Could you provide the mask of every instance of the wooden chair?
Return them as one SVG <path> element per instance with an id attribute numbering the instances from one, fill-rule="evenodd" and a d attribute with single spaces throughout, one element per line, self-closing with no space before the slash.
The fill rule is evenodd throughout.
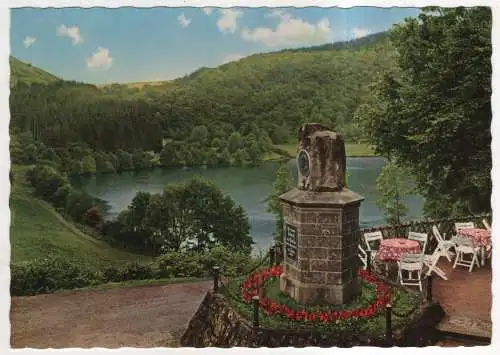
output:
<path id="1" fill-rule="evenodd" d="M 455 249 L 455 243 L 454 243 L 450 240 L 445 240 L 444 238 L 439 231 L 439 230 L 435 224 L 432 228 L 432 232 L 438 243 L 436 250 L 437 249 L 438 249 L 441 256 L 445 256 L 448 260 L 450 263 L 452 260 L 450 254 L 450 249 Z"/>
<path id="2" fill-rule="evenodd" d="M 368 265 L 367 254 L 365 250 L 360 246 L 362 245 L 358 245 L 358 258 L 361 260 L 363 268 L 364 269 L 366 270 Z"/>
<path id="3" fill-rule="evenodd" d="M 475 228 L 475 224 L 472 222 L 457 222 L 454 224 L 455 228 L 455 235 L 453 236 L 457 236 L 458 234 L 458 230 L 461 229 L 468 229 Z"/>
<path id="4" fill-rule="evenodd" d="M 364 233 L 364 238 L 367 249 L 371 252 L 371 256 L 373 260 L 374 259 L 379 248 L 380 243 L 383 239 L 383 235 L 381 231 L 374 231 L 376 232 L 372 232 Z"/>
<path id="5" fill-rule="evenodd" d="M 410 231 L 408 235 L 408 239 L 411 240 L 413 240 L 418 241 L 422 251 L 422 254 L 425 254 L 427 244 L 428 240 L 428 235 L 425 233 L 419 233 Z"/>
<path id="6" fill-rule="evenodd" d="M 468 267 L 470 272 L 472 271 L 475 264 L 480 267 L 478 254 L 479 254 L 480 247 L 475 247 L 473 243 L 469 238 L 463 237 L 454 237 L 453 240 L 456 246 L 457 255 L 454 263 L 453 268 L 454 268 L 458 265 Z M 466 255 L 471 255 L 471 260 L 468 260 L 463 257 Z"/>
<path id="7" fill-rule="evenodd" d="M 491 231 L 491 227 L 489 223 L 488 223 L 486 219 L 483 219 L 482 222 L 486 229 L 490 231 Z"/>
<path id="8" fill-rule="evenodd" d="M 422 254 L 402 254 L 400 259 L 398 262 L 398 278 L 401 285 L 410 286 L 418 286 L 422 293 L 422 283 L 421 276 L 424 263 L 423 256 Z M 405 272 L 409 276 L 405 278 Z"/>
<path id="9" fill-rule="evenodd" d="M 442 254 L 439 248 L 435 248 L 434 252 L 431 254 L 424 254 L 423 258 L 424 265 L 427 269 L 426 274 L 426 276 L 428 276 L 433 272 L 443 279 L 448 281 L 448 279 L 445 272 L 437 266 L 437 264 Z"/>

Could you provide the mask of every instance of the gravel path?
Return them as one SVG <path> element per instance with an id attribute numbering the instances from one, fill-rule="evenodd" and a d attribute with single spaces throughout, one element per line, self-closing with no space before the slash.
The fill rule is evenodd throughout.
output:
<path id="1" fill-rule="evenodd" d="M 205 282 L 147 286 L 106 290 L 84 291 L 75 291 L 28 297 L 13 297 L 11 308 L 11 323 L 12 329 L 11 342 L 12 348 L 58 348 L 79 347 L 83 348 L 100 347 L 110 348 L 129 347 L 141 347 L 178 346 L 178 341 L 189 321 L 212 284 L 209 280 Z"/>

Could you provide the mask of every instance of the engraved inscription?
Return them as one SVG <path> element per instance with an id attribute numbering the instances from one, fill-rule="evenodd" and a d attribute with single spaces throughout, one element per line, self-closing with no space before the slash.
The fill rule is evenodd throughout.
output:
<path id="1" fill-rule="evenodd" d="M 296 227 L 286 223 L 285 228 L 285 244 L 286 254 L 287 258 L 291 259 L 295 261 L 297 260 L 298 241 L 297 234 L 297 229 Z"/>

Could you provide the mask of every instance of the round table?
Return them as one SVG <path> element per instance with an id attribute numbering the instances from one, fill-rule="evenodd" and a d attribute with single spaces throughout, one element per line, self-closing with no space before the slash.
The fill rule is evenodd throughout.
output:
<path id="1" fill-rule="evenodd" d="M 376 259 L 383 261 L 399 261 L 402 254 L 421 254 L 421 249 L 420 245 L 417 241 L 404 238 L 394 238 L 392 239 L 385 239 L 380 242 L 380 246 L 378 251 L 376 255 Z"/>
<path id="2" fill-rule="evenodd" d="M 485 229 L 475 228 L 467 228 L 465 229 L 458 229 L 456 233 L 460 236 L 468 238 L 472 241 L 474 246 L 480 248 L 480 253 L 481 265 L 484 266 L 485 264 L 485 248 L 491 245 L 491 231 Z"/>
<path id="3" fill-rule="evenodd" d="M 485 247 L 491 245 L 491 232 L 485 229 L 473 228 L 469 228 L 467 229 L 458 229 L 457 234 L 464 237 L 471 239 L 475 247 Z"/>

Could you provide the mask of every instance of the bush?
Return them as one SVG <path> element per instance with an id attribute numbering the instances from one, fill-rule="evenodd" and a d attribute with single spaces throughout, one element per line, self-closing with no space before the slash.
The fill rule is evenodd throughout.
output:
<path id="1" fill-rule="evenodd" d="M 84 217 L 85 213 L 94 206 L 94 201 L 92 197 L 86 193 L 81 191 L 72 190 L 67 197 L 66 201 L 65 212 L 74 220 L 78 222 L 82 222 Z"/>
<path id="2" fill-rule="evenodd" d="M 20 264 L 13 264 L 11 267 L 11 296 L 22 296 L 33 295 L 43 293 L 50 293 L 62 289 L 70 289 L 79 288 L 100 283 L 100 279 L 98 275 L 86 267 L 58 257 L 47 257 Z"/>
<path id="3" fill-rule="evenodd" d="M 28 170 L 26 173 L 26 177 L 29 182 L 34 189 L 35 195 L 40 197 L 47 201 L 51 200 L 53 196 L 60 188 L 68 183 L 66 178 L 59 173 L 56 169 L 47 165 L 36 165 Z"/>
<path id="4" fill-rule="evenodd" d="M 208 270 L 204 268 L 200 261 L 200 254 L 193 252 L 168 252 L 158 258 L 159 274 L 160 278 L 170 278 L 193 277 L 203 277 L 208 275 Z"/>
<path id="5" fill-rule="evenodd" d="M 83 217 L 83 223 L 93 228 L 97 228 L 101 226 L 104 220 L 99 209 L 96 207 L 92 207 L 86 211 Z"/>
<path id="6" fill-rule="evenodd" d="M 172 277 L 170 278 L 193 277 L 206 277 L 210 275 L 213 266 L 220 266 L 224 275 L 229 276 L 234 276 L 244 274 L 250 270 L 255 263 L 250 256 L 240 252 L 233 252 L 221 246 L 217 246 L 205 252 L 169 252 L 163 255 L 158 258 L 159 276 L 163 278 Z"/>
<path id="7" fill-rule="evenodd" d="M 127 264 L 120 267 L 110 266 L 104 269 L 103 273 L 103 278 L 104 282 L 119 282 L 133 280 L 142 280 L 151 279 L 155 276 L 152 269 L 150 265 L 142 265 L 137 262 L 133 262 L 128 264 Z"/>

